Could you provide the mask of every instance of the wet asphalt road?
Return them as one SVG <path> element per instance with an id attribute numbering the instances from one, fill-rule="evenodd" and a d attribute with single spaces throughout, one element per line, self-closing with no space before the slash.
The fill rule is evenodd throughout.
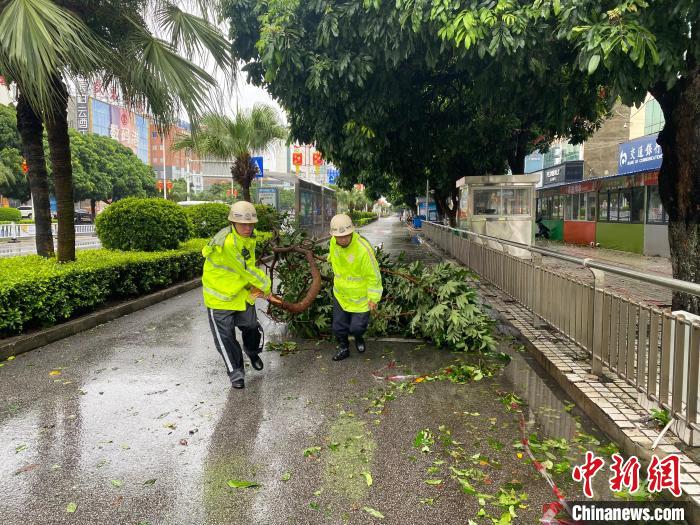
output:
<path id="1" fill-rule="evenodd" d="M 446 381 L 410 381 L 463 360 L 462 356 L 411 343 L 372 342 L 367 353 L 336 364 L 331 359 L 335 349 L 328 343 L 302 342 L 297 352 L 283 356 L 276 352 L 264 353 L 265 371 L 249 370 L 244 391 L 232 390 L 210 335 L 200 290 L 194 291 L 5 362 L 0 371 L 0 522 L 7 524 L 268 524 L 363 523 L 420 524 L 467 523 L 480 510 L 476 497 L 463 493 L 450 467 L 474 470 L 476 491 L 496 496 L 509 482 L 528 495 L 514 523 L 538 523 L 542 504 L 553 500 L 550 488 L 512 446 L 520 439 L 517 414 L 506 410 L 499 397 L 512 390 L 529 403 L 527 430 L 570 440 L 578 433 L 576 422 L 565 410 L 562 397 L 520 353 L 496 376 L 463 386 Z M 434 440 L 423 453 L 413 443 L 421 430 L 427 430 Z M 241 489 L 228 486 L 230 480 L 258 482 L 259 487 Z M 383 376 L 410 375 L 404 386 L 384 380 Z M 282 327 L 267 324 L 268 338 L 282 338 Z M 487 509 L 498 518 L 502 510 L 488 502 Z M 383 521 L 371 515 L 373 509 L 384 516 Z M 372 241 L 373 231 L 363 231 Z"/>

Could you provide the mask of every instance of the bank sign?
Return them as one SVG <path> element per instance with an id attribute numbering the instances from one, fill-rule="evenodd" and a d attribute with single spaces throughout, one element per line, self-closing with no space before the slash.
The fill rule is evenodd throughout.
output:
<path id="1" fill-rule="evenodd" d="M 657 134 L 649 135 L 623 143 L 619 145 L 618 164 L 618 174 L 629 174 L 637 172 L 659 170 L 662 160 L 662 152 L 661 147 L 656 143 Z"/>

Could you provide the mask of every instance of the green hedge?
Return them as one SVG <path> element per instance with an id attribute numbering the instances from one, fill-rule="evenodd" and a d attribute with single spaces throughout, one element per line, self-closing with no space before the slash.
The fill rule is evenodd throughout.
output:
<path id="1" fill-rule="evenodd" d="M 377 219 L 376 215 L 374 218 L 362 218 L 354 222 L 357 227 L 360 227 L 375 221 L 377 220 Z"/>
<path id="2" fill-rule="evenodd" d="M 58 264 L 55 259 L 47 259 L 34 255 L 0 259 L 0 336 L 10 336 L 36 327 L 49 326 L 61 321 L 92 310 L 108 301 L 141 295 L 201 275 L 202 265 L 201 249 L 207 241 L 203 239 L 193 239 L 181 245 L 179 249 L 159 252 L 120 252 L 103 249 L 79 251 L 75 263 Z"/>
<path id="3" fill-rule="evenodd" d="M 371 219 L 369 222 L 378 218 L 377 214 L 372 212 L 368 212 L 353 210 L 355 211 L 349 211 L 348 214 L 356 226 L 361 226 L 360 222 L 364 219 Z"/>
<path id="4" fill-rule="evenodd" d="M 182 207 L 172 202 L 158 198 L 137 198 L 130 197 L 121 200 L 111 205 L 96 218 L 96 232 L 103 246 L 109 249 L 139 251 L 159 251 L 177 248 L 181 242 L 191 237 L 191 223 Z"/>
<path id="5" fill-rule="evenodd" d="M 201 238 L 207 238 L 212 237 L 219 231 L 229 225 L 228 217 L 230 209 L 229 205 L 222 203 L 205 203 L 187 207 L 184 207 L 185 211 L 191 222 L 193 227 L 193 236 Z"/>
<path id="6" fill-rule="evenodd" d="M 20 210 L 16 208 L 12 208 L 8 207 L 9 208 L 0 208 L 0 221 L 18 222 L 21 218 L 21 214 Z"/>

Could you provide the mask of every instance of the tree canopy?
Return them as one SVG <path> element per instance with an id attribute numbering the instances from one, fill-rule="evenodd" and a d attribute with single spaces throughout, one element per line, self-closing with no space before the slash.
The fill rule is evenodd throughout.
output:
<path id="1" fill-rule="evenodd" d="M 248 62 L 244 69 L 254 83 L 265 86 L 289 112 L 292 137 L 314 144 L 342 170 L 341 185 L 359 181 L 366 184 L 371 194 L 392 188 L 406 197 L 428 178 L 443 200 L 454 198 L 454 182 L 462 176 L 505 173 L 509 165 L 513 172 L 522 172 L 525 156 L 536 147 L 545 148 L 553 138 L 564 136 L 580 142 L 596 128 L 609 105 L 601 96 L 596 80 L 561 60 L 571 54 L 570 46 L 557 45 L 553 36 L 549 46 L 533 49 L 530 58 L 516 57 L 494 64 L 489 57 L 446 44 L 430 22 L 429 9 L 400 9 L 395 2 L 351 3 L 329 0 L 313 2 L 275 2 L 228 0 L 226 11 L 231 22 L 231 35 L 237 57 Z"/>

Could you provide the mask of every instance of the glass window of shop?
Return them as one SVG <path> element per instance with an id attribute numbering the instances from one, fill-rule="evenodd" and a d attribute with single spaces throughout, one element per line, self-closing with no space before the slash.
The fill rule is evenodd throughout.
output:
<path id="1" fill-rule="evenodd" d="M 590 193 L 588 194 L 581 194 L 569 195 L 562 197 L 565 203 L 564 208 L 564 218 L 568 221 L 584 221 L 588 220 L 593 221 L 595 220 L 595 193 Z M 586 215 L 591 212 L 589 209 L 592 203 L 592 215 Z"/>
<path id="2" fill-rule="evenodd" d="M 608 191 L 604 191 L 599 193 L 599 198 L 598 217 L 598 221 L 609 221 L 609 210 L 610 196 Z"/>
<path id="3" fill-rule="evenodd" d="M 646 222 L 650 224 L 664 224 L 668 223 L 668 217 L 663 207 L 660 196 L 658 186 L 647 186 L 647 207 Z"/>
<path id="4" fill-rule="evenodd" d="M 563 219 L 563 209 L 564 201 L 563 196 L 553 196 L 553 200 L 552 219 L 558 220 Z"/>
<path id="5" fill-rule="evenodd" d="M 596 192 L 591 192 L 587 194 L 586 220 L 591 221 L 596 221 Z"/>
<path id="6" fill-rule="evenodd" d="M 611 190 L 599 193 L 599 221 L 634 223 L 642 223 L 644 219 L 644 187 L 638 187 L 636 188 L 628 188 L 616 190 Z"/>

